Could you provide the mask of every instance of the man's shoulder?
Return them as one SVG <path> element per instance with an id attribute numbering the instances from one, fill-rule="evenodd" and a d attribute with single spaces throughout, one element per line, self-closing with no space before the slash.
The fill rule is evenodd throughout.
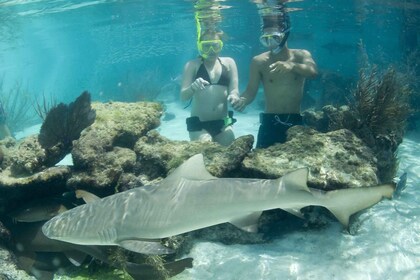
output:
<path id="1" fill-rule="evenodd" d="M 302 58 L 311 57 L 311 53 L 307 50 L 303 49 L 289 49 L 290 52 L 295 56 L 301 57 Z"/>
<path id="2" fill-rule="evenodd" d="M 255 56 L 254 55 L 254 59 L 266 59 L 269 55 L 270 52 L 268 51 L 266 52 L 264 52 Z"/>

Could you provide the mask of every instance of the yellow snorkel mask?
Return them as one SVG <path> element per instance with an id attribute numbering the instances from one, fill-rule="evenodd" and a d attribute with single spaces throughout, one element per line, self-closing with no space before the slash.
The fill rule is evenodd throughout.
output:
<path id="1" fill-rule="evenodd" d="M 222 50 L 223 46 L 223 41 L 219 39 L 216 39 L 212 40 L 206 40 L 198 41 L 197 43 L 197 47 L 200 54 L 202 56 L 205 58 L 212 54 L 217 54 Z"/>
<path id="2" fill-rule="evenodd" d="M 205 19 L 204 15 L 199 12 L 196 12 L 195 16 L 197 31 L 197 48 L 201 56 L 205 59 L 210 56 L 213 55 L 217 54 L 222 50 L 223 46 L 223 42 L 222 40 L 217 38 L 213 39 L 201 40 L 202 36 L 207 33 L 206 31 L 202 32 L 201 24 L 200 19 Z M 210 34 L 213 32 L 209 32 Z"/>

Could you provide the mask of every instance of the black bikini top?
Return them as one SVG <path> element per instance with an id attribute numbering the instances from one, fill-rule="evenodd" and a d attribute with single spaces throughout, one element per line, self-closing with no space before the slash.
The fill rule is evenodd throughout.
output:
<path id="1" fill-rule="evenodd" d="M 229 71 L 228 70 L 226 66 L 221 62 L 220 58 L 217 59 L 220 63 L 222 67 L 222 71 L 219 80 L 215 83 L 211 83 L 211 80 L 207 70 L 205 66 L 203 61 L 196 74 L 195 79 L 200 78 L 201 78 L 207 81 L 212 85 L 220 85 L 228 87 L 230 83 Z"/>

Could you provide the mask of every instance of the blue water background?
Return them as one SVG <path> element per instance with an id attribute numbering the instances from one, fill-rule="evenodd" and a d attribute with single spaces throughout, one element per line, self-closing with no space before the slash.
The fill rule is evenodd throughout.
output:
<path id="1" fill-rule="evenodd" d="M 136 82 L 143 77 L 153 76 L 152 84 L 167 85 L 179 81 L 185 62 L 197 55 L 193 1 L 170 0 L 157 2 L 149 0 L 131 1 L 0 1 L 0 19 L 2 24 L 0 42 L 0 73 L 4 79 L 3 89 L 12 88 L 17 82 L 23 84 L 32 95 L 53 95 L 59 101 L 70 102 L 84 90 L 89 90 L 94 100 L 123 100 L 128 98 L 126 93 L 136 87 Z M 322 72 L 335 72 L 346 77 L 356 77 L 358 69 L 358 43 L 362 41 L 372 62 L 381 65 L 403 62 L 401 38 L 405 29 L 403 21 L 404 10 L 398 1 L 339 1 L 318 0 L 290 3 L 289 7 L 303 9 L 291 13 L 292 31 L 288 47 L 309 49 Z M 241 91 L 245 89 L 248 77 L 248 68 L 252 56 L 264 51 L 258 40 L 260 33 L 260 21 L 255 4 L 245 0 L 228 0 L 220 3 L 231 8 L 221 9 L 222 21 L 220 27 L 228 36 L 222 55 L 234 57 L 238 65 Z M 171 86 L 171 91 L 165 95 L 177 95 Z"/>

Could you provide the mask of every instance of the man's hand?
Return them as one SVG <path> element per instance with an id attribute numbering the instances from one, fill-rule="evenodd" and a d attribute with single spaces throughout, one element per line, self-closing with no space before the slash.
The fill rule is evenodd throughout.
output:
<path id="1" fill-rule="evenodd" d="M 192 91 L 195 92 L 199 90 L 202 90 L 206 88 L 204 87 L 210 85 L 210 83 L 202 78 L 197 78 L 190 86 Z"/>
<path id="2" fill-rule="evenodd" d="M 291 62 L 277 61 L 269 66 L 270 70 L 270 73 L 285 73 L 293 71 L 294 63 Z"/>
<path id="3" fill-rule="evenodd" d="M 246 99 L 243 97 L 239 97 L 238 95 L 230 94 L 227 99 L 231 104 L 233 108 L 237 111 L 242 112 L 245 108 L 247 104 L 246 103 Z"/>

